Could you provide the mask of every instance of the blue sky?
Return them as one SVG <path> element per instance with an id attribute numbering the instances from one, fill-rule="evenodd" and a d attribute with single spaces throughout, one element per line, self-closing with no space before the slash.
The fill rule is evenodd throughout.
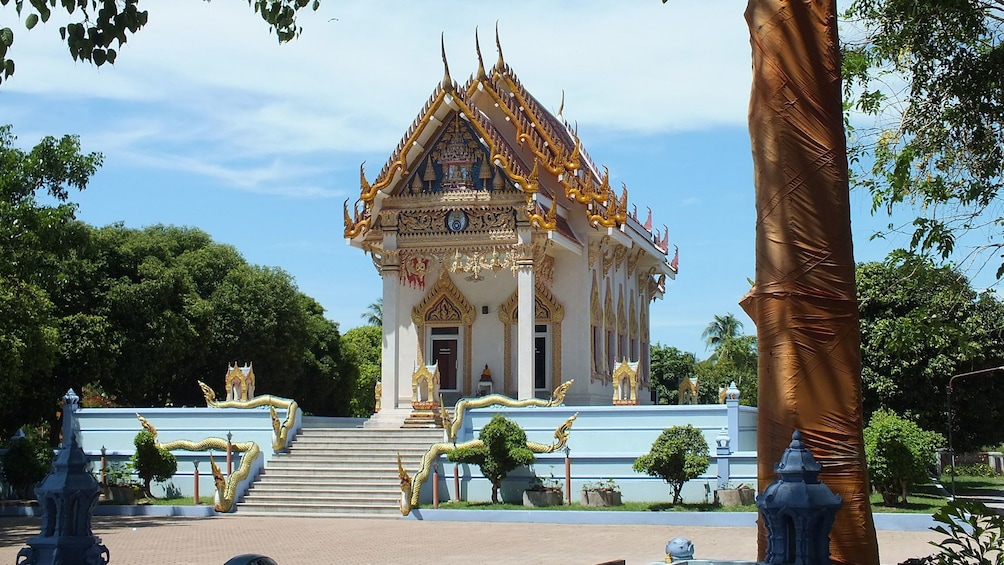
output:
<path id="1" fill-rule="evenodd" d="M 554 112 L 565 94 L 564 118 L 578 124 L 580 138 L 595 162 L 609 167 L 614 187 L 625 182 L 642 218 L 651 206 L 657 228 L 670 227 L 670 243 L 680 248 L 680 274 L 651 310 L 652 340 L 707 356 L 700 334 L 715 314 L 735 313 L 750 334 L 755 328 L 737 304 L 754 276 L 755 215 L 751 157 L 746 122 L 750 76 L 749 37 L 743 17 L 746 0 L 612 2 L 608 1 L 323 1 L 320 11 L 303 15 L 301 38 L 280 47 L 263 22 L 243 2 L 152 2 L 149 25 L 123 47 L 114 68 L 73 63 L 58 35 L 58 17 L 28 32 L 19 26 L 9 55 L 17 61 L 17 74 L 0 88 L 0 123 L 12 123 L 20 144 L 28 147 L 44 135 L 79 134 L 84 150 L 104 152 L 106 162 L 85 192 L 73 195 L 81 219 L 98 226 L 118 222 L 136 228 L 159 223 L 197 227 L 237 249 L 252 263 L 279 267 L 291 273 L 302 291 L 318 300 L 343 331 L 360 324 L 365 306 L 379 298 L 380 280 L 369 258 L 342 239 L 342 200 L 358 198 L 358 167 L 363 160 L 372 180 L 443 75 L 439 33 L 444 32 L 451 73 L 461 83 L 478 68 L 473 39 L 478 26 L 486 64 L 495 62 L 494 25 L 498 22 L 504 56 L 529 91 Z M 904 240 L 867 241 L 889 219 L 870 216 L 867 195 L 853 193 L 852 220 L 857 261 L 878 260 Z M 6 26 L 15 12 L 0 7 Z"/>

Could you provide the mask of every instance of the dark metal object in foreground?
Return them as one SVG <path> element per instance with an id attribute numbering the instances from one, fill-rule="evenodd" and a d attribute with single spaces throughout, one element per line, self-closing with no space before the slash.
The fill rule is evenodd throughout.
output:
<path id="1" fill-rule="evenodd" d="M 56 458 L 52 472 L 36 487 L 35 492 L 42 510 L 41 533 L 28 540 L 28 547 L 19 550 L 16 565 L 107 565 L 110 557 L 108 549 L 100 543 L 100 538 L 93 535 L 91 528 L 92 513 L 102 489 L 97 480 L 85 470 L 87 458 L 77 442 L 73 424 L 74 414 L 79 404 L 79 398 L 71 388 L 64 397 L 63 420 L 63 437 L 64 447 Z"/>
<path id="2" fill-rule="evenodd" d="M 236 556 L 227 561 L 224 565 L 278 565 L 274 560 L 264 555 L 252 554 L 246 554 L 242 555 Z"/>
<path id="3" fill-rule="evenodd" d="M 795 430 L 789 447 L 775 467 L 775 471 L 779 478 L 769 486 L 757 499 L 757 506 L 765 524 L 768 536 L 767 552 L 763 564 L 792 565 L 830 565 L 830 533 L 836 513 L 842 505 L 842 498 L 818 480 L 821 468 L 809 450 L 802 444 L 800 431 Z"/>

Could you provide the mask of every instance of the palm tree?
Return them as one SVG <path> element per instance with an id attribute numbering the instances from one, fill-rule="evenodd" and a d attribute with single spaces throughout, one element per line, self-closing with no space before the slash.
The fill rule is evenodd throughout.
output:
<path id="1" fill-rule="evenodd" d="M 717 349 L 719 345 L 725 341 L 738 337 L 743 326 L 742 322 L 736 319 L 732 313 L 727 313 L 725 316 L 715 315 L 713 320 L 704 330 L 701 337 L 705 339 L 708 347 L 713 347 Z"/>
<path id="2" fill-rule="evenodd" d="M 375 302 L 368 305 L 367 310 L 360 316 L 365 320 L 367 325 L 382 326 L 382 297 Z"/>

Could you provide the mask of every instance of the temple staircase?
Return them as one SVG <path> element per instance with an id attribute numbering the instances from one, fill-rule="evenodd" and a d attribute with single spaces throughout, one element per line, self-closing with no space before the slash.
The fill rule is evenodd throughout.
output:
<path id="1" fill-rule="evenodd" d="M 292 443 L 288 453 L 275 455 L 237 508 L 240 515 L 324 515 L 354 517 L 400 516 L 399 506 L 401 494 L 397 460 L 399 452 L 406 470 L 414 476 L 422 457 L 432 444 L 443 441 L 443 430 L 435 428 L 406 429 L 396 428 L 339 428 L 318 426 L 303 427 Z"/>

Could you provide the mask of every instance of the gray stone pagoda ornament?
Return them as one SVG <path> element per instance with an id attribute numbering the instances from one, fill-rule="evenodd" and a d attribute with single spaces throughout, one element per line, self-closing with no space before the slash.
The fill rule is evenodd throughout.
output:
<path id="1" fill-rule="evenodd" d="M 796 429 L 793 434 L 791 443 L 775 466 L 775 471 L 779 478 L 765 489 L 755 502 L 764 521 L 768 536 L 766 556 L 762 563 L 766 565 L 830 565 L 829 537 L 836 513 L 842 504 L 842 499 L 817 479 L 822 468 L 802 442 L 800 432 Z"/>
<path id="2" fill-rule="evenodd" d="M 63 448 L 55 460 L 52 470 L 36 488 L 35 492 L 42 510 L 41 532 L 27 541 L 29 547 L 22 548 L 18 553 L 16 565 L 106 565 L 109 561 L 109 551 L 91 531 L 92 512 L 101 491 L 100 483 L 86 470 L 87 458 L 77 442 L 73 421 L 80 400 L 71 388 L 64 397 L 63 422 Z"/>

